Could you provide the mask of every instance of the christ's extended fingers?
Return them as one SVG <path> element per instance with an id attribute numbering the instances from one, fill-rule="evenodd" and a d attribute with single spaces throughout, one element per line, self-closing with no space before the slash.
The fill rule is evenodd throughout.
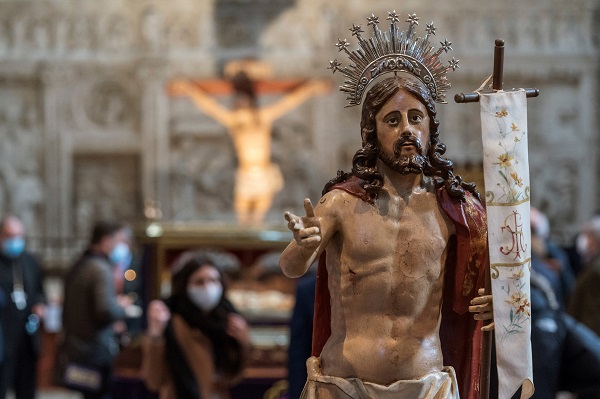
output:
<path id="1" fill-rule="evenodd" d="M 486 325 L 481 328 L 482 331 L 490 331 L 494 330 L 495 326 L 494 322 L 492 322 Z"/>
<path id="2" fill-rule="evenodd" d="M 321 236 L 317 235 L 312 235 L 312 236 L 305 238 L 302 239 L 302 243 L 305 245 L 317 244 L 318 243 L 321 241 Z"/>
<path id="3" fill-rule="evenodd" d="M 306 238 L 313 235 L 319 234 L 320 229 L 318 228 L 320 227 L 311 227 L 304 229 L 300 230 L 299 234 L 301 238 Z"/>
<path id="4" fill-rule="evenodd" d="M 304 207 L 306 214 L 306 216 L 310 218 L 315 216 L 313 206 L 310 199 L 308 198 L 307 197 L 304 201 Z"/>
<path id="5" fill-rule="evenodd" d="M 300 230 L 301 227 L 300 222 L 300 218 L 290 212 L 286 212 L 284 215 L 285 218 L 288 222 L 288 228 L 291 230 Z"/>
<path id="6" fill-rule="evenodd" d="M 296 215 L 288 211 L 286 213 L 285 211 L 284 217 L 286 221 L 296 223 L 299 221 L 299 217 Z"/>

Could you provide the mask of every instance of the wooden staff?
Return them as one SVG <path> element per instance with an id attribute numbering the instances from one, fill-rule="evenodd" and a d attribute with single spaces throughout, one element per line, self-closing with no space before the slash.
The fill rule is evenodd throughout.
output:
<path id="1" fill-rule="evenodd" d="M 503 39 L 496 39 L 495 42 L 494 59 L 493 80 L 493 84 L 492 86 L 494 90 L 502 90 L 503 80 L 504 41 Z M 455 95 L 454 98 L 455 102 L 462 103 L 479 102 L 479 93 L 473 92 L 475 93 L 460 93 Z M 539 89 L 535 88 L 525 88 L 526 98 L 530 98 L 539 96 Z"/>
<path id="2" fill-rule="evenodd" d="M 480 384 L 480 398 L 485 399 L 489 399 L 490 387 L 491 353 L 493 342 L 493 331 L 484 331 L 482 341 Z M 496 39 L 495 42 L 492 88 L 495 92 L 502 90 L 503 82 L 504 46 L 504 39 Z M 465 93 L 456 94 L 454 98 L 457 103 L 479 102 L 479 93 L 475 92 L 463 94 Z M 484 286 L 485 295 L 491 295 L 491 279 L 489 267 L 486 267 L 485 274 L 485 288 Z M 538 88 L 528 88 L 523 90 L 525 90 L 527 98 L 536 97 L 540 94 Z M 493 321 L 486 321 L 486 326 Z"/>

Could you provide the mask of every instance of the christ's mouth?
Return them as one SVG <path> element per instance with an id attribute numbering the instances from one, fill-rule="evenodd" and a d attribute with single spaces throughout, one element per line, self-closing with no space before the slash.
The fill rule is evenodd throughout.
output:
<path id="1" fill-rule="evenodd" d="M 421 142 L 417 137 L 413 136 L 404 136 L 397 140 L 394 146 L 394 153 L 396 156 L 400 156 L 403 150 L 416 150 L 417 153 L 421 154 L 422 148 Z"/>

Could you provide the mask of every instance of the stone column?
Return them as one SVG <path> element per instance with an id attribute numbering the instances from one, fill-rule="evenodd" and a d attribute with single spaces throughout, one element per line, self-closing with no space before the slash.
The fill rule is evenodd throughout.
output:
<path id="1" fill-rule="evenodd" d="M 48 244 L 46 248 L 52 252 L 44 255 L 47 262 L 59 262 L 63 259 L 64 239 L 70 235 L 71 230 L 69 205 L 72 197 L 71 183 L 72 169 L 72 161 L 68 141 L 61 133 L 64 127 L 61 122 L 63 119 L 61 109 L 62 102 L 69 96 L 69 88 L 74 76 L 72 67 L 57 63 L 42 65 L 39 73 L 42 84 L 44 137 L 43 150 L 43 160 L 45 187 L 44 216 L 44 234 Z"/>
<path id="2" fill-rule="evenodd" d="M 140 62 L 137 71 L 137 77 L 141 90 L 140 102 L 141 106 L 141 130 L 142 195 L 144 201 L 149 200 L 160 201 L 163 212 L 168 210 L 170 201 L 169 188 L 169 157 L 168 98 L 166 90 L 167 80 L 167 65 L 164 61 L 157 59 L 147 59 Z M 166 219 L 170 216 L 165 214 Z"/>

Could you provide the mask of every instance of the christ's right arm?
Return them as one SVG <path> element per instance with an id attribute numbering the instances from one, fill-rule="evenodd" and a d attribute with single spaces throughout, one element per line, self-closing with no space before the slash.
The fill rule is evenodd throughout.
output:
<path id="1" fill-rule="evenodd" d="M 224 126 L 229 127 L 232 121 L 232 113 L 230 110 L 223 106 L 191 81 L 179 80 L 175 80 L 169 84 L 169 95 L 189 96 L 193 101 L 196 106 L 206 114 L 211 117 Z"/>
<path id="2" fill-rule="evenodd" d="M 280 267 L 285 275 L 293 278 L 302 276 L 319 257 L 325 249 L 338 228 L 337 223 L 337 217 L 333 211 L 335 208 L 332 204 L 335 197 L 335 193 L 327 193 L 319 202 L 314 211 L 309 198 L 305 199 L 304 206 L 306 212 L 306 216 L 299 216 L 286 212 L 285 217 L 288 222 L 288 228 L 294 233 L 294 238 L 282 253 L 280 260 Z"/>

